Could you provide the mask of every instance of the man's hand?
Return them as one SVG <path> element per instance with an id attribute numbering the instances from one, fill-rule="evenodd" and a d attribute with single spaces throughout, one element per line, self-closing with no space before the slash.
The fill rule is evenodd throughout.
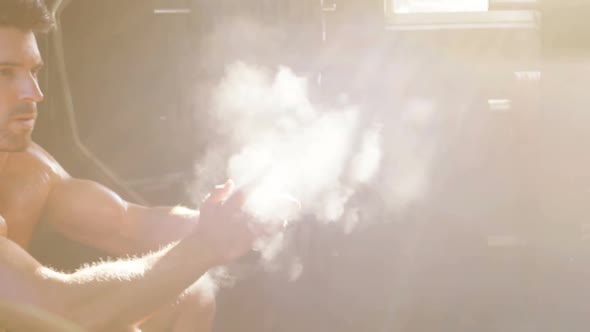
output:
<path id="1" fill-rule="evenodd" d="M 191 236 L 212 255 L 210 259 L 214 265 L 221 265 L 226 264 L 244 255 L 252 248 L 254 241 L 260 237 L 270 235 L 268 230 L 263 225 L 255 223 L 252 217 L 241 210 L 245 200 L 245 194 L 241 192 L 234 193 L 234 183 L 229 179 L 225 184 L 217 187 L 201 205 L 199 221 Z"/>

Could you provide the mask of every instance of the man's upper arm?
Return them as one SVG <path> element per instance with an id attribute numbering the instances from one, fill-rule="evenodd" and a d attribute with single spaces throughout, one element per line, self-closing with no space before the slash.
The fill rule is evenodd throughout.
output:
<path id="1" fill-rule="evenodd" d="M 92 181 L 72 178 L 48 153 L 44 152 L 52 167 L 53 171 L 52 187 L 46 202 L 42 219 L 67 237 L 115 255 L 143 253 L 152 250 L 156 250 L 160 247 L 182 238 L 194 228 L 195 211 L 191 211 L 190 219 L 186 213 L 180 213 L 174 209 L 165 207 L 159 208 L 148 208 L 126 202 L 114 192 L 104 186 Z"/>
<path id="2" fill-rule="evenodd" d="M 115 193 L 109 189 L 93 181 L 72 178 L 51 155 L 35 143 L 36 150 L 51 174 L 51 188 L 45 204 L 42 219 L 68 238 L 99 248 L 109 250 L 114 237 L 118 236 L 123 231 L 128 207 L 128 203 L 123 200 Z"/>
<path id="3" fill-rule="evenodd" d="M 116 194 L 107 188 L 93 181 L 65 177 L 53 184 L 44 210 L 44 220 L 66 236 L 75 240 L 100 248 L 104 247 L 104 242 L 120 234 L 123 226 L 128 204 Z"/>

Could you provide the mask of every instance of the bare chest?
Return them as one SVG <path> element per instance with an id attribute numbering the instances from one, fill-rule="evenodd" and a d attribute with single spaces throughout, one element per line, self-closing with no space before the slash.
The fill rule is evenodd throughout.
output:
<path id="1" fill-rule="evenodd" d="M 10 172 L 0 175 L 0 214 L 5 220 L 6 231 L 7 237 L 23 247 L 27 248 L 35 227 L 41 214 L 50 189 L 50 183 L 48 175 L 41 173 Z"/>

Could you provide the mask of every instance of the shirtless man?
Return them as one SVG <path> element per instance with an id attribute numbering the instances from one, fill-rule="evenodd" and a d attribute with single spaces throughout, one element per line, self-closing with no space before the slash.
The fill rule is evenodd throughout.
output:
<path id="1" fill-rule="evenodd" d="M 110 190 L 94 182 L 72 178 L 47 152 L 30 140 L 37 113 L 36 105 L 44 99 L 36 77 L 43 64 L 34 34 L 47 31 L 53 23 L 42 0 L 0 0 L 0 299 L 35 306 L 67 319 L 91 331 L 112 331 L 127 327 L 163 331 L 210 331 L 214 313 L 214 297 L 202 276 L 212 267 L 230 262 L 247 252 L 256 238 L 264 235 L 264 230 L 250 222 L 249 217 L 240 212 L 243 198 L 240 194 L 232 195 L 233 185 L 230 181 L 216 188 L 201 206 L 200 212 L 170 208 L 148 208 L 126 202 Z M 153 253 L 139 258 L 102 263 L 81 269 L 69 275 L 43 266 L 26 252 L 32 233 L 40 219 L 48 222 L 67 237 L 107 251 L 115 255 L 132 254 L 149 251 Z"/>

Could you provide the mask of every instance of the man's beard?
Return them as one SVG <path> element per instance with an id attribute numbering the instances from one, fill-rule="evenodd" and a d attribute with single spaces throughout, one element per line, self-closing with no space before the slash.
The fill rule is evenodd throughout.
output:
<path id="1" fill-rule="evenodd" d="M 32 143 L 32 131 L 24 131 L 15 133 L 10 130 L 10 123 L 14 117 L 21 115 L 36 113 L 36 106 L 31 104 L 23 104 L 18 106 L 12 111 L 8 115 L 3 122 L 0 118 L 0 152 L 18 152 L 23 151 Z"/>

